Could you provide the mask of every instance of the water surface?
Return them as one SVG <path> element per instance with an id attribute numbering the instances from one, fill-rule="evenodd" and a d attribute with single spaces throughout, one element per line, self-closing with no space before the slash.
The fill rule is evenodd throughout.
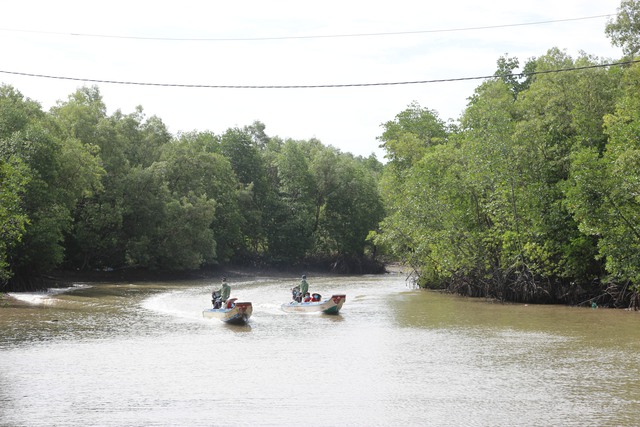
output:
<path id="1" fill-rule="evenodd" d="M 201 310 L 208 306 L 212 287 L 218 287 L 219 277 L 199 281 L 84 285 L 58 293 L 17 295 L 29 304 L 0 309 L 0 426 L 127 426 L 257 425 L 366 426 L 434 425 L 443 426 L 634 426 L 640 423 L 640 314 L 628 311 L 493 303 L 412 289 L 400 273 L 377 276 L 309 277 L 310 290 L 324 295 L 347 293 L 347 300 L 340 315 L 283 313 L 278 306 L 289 299 L 289 289 L 296 284 L 296 277 L 231 277 L 232 297 L 253 302 L 254 313 L 248 326 L 228 326 L 214 319 L 202 319 Z"/>

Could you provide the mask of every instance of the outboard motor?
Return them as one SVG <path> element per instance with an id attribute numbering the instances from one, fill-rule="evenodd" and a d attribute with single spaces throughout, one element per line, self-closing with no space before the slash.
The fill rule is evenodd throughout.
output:
<path id="1" fill-rule="evenodd" d="M 217 309 L 221 308 L 222 304 L 221 295 L 219 291 L 215 291 L 213 292 L 212 293 L 212 301 L 213 309 Z"/>
<path id="2" fill-rule="evenodd" d="M 302 295 L 298 286 L 292 288 L 292 300 L 297 302 L 301 302 L 302 298 Z"/>

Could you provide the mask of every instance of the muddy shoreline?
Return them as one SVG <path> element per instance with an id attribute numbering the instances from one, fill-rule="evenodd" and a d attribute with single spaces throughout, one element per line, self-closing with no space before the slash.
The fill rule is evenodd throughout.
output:
<path id="1" fill-rule="evenodd" d="M 126 269 L 80 271 L 70 270 L 56 270 L 44 276 L 40 277 L 41 283 L 40 289 L 69 286 L 75 283 L 93 283 L 97 282 L 108 283 L 127 281 L 132 282 L 163 281 L 209 279 L 217 280 L 222 277 L 273 276 L 291 275 L 293 278 L 303 274 L 325 275 L 330 274 L 350 274 L 348 273 L 338 273 L 328 268 L 302 266 L 282 267 L 255 267 L 240 265 L 226 265 L 223 266 L 178 272 L 130 268 Z M 383 271 L 376 273 L 363 273 L 367 274 L 382 274 L 392 272 L 396 273 L 402 272 L 404 267 L 398 264 L 389 263 L 384 265 Z"/>

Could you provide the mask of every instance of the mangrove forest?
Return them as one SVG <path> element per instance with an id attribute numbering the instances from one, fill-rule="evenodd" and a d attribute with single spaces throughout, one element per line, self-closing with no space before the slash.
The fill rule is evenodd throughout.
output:
<path id="1" fill-rule="evenodd" d="M 137 269 L 148 271 L 186 271 L 231 264 L 268 267 L 317 266 L 342 273 L 377 273 L 388 260 L 411 266 L 415 282 L 422 287 L 506 301 L 625 307 L 640 307 L 640 1 L 623 0 L 617 17 L 609 21 L 605 31 L 614 45 L 622 47 L 624 58 L 599 58 L 583 52 L 574 58 L 558 47 L 523 61 L 506 55 L 497 59 L 494 77 L 484 79 L 469 96 L 467 107 L 457 120 L 442 120 L 436 110 L 408 100 L 406 109 L 382 124 L 377 143 L 385 150 L 385 158 L 353 156 L 315 139 L 295 140 L 268 135 L 266 125 L 258 121 L 217 134 L 205 130 L 170 134 L 160 117 L 146 117 L 142 106 L 130 113 L 109 113 L 97 86 L 82 87 L 47 111 L 12 86 L 0 85 L 0 291 L 38 288 L 41 279 L 56 270 L 83 271 Z"/>

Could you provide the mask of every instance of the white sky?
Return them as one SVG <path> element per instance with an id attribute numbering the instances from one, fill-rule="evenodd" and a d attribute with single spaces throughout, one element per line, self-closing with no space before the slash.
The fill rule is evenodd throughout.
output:
<path id="1" fill-rule="evenodd" d="M 602 58 L 619 59 L 622 55 L 621 49 L 612 47 L 604 33 L 607 17 L 563 22 L 468 31 L 437 31 L 454 29 L 517 24 L 615 14 L 620 0 L 554 0 L 520 1 L 507 0 L 391 1 L 218 0 L 146 1 L 0 0 L 0 71 L 101 80 L 188 85 L 320 85 L 418 81 L 493 75 L 498 57 L 505 54 L 519 58 L 522 66 L 527 59 L 544 55 L 553 46 L 564 50 L 575 59 L 581 51 Z M 318 138 L 323 143 L 364 157 L 374 153 L 382 161 L 384 153 L 378 146 L 382 123 L 391 120 L 413 101 L 438 112 L 441 119 L 457 119 L 481 80 L 454 82 L 364 87 L 300 89 L 224 89 L 126 85 L 72 81 L 13 75 L 0 72 L 0 82 L 12 85 L 25 96 L 40 102 L 45 110 L 65 99 L 80 86 L 97 84 L 110 113 L 118 109 L 127 115 L 141 104 L 147 116 L 158 115 L 174 135 L 180 131 L 209 130 L 219 134 L 230 127 L 250 125 L 255 119 L 265 123 L 267 135 L 298 139 Z M 297 39 L 225 41 L 148 40 L 152 38 L 194 39 L 271 38 L 302 37 Z M 384 36 L 307 38 L 311 36 L 405 32 L 423 33 Z"/>

